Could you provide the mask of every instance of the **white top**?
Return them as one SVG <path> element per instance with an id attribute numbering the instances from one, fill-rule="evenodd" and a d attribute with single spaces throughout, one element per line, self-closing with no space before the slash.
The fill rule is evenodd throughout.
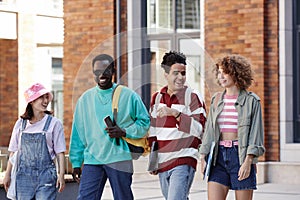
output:
<path id="1" fill-rule="evenodd" d="M 65 152 L 66 150 L 65 138 L 64 133 L 63 126 L 61 122 L 58 118 L 54 117 L 53 117 L 46 133 L 47 146 L 52 159 L 54 159 L 57 153 Z M 12 152 L 16 152 L 18 149 L 18 142 L 22 124 L 22 121 L 20 117 L 16 122 L 13 129 L 11 139 L 9 144 L 8 151 Z M 24 132 L 29 133 L 35 133 L 42 132 L 46 122 L 48 115 L 45 115 L 42 120 L 39 121 L 33 124 L 30 123 L 28 119 Z"/>

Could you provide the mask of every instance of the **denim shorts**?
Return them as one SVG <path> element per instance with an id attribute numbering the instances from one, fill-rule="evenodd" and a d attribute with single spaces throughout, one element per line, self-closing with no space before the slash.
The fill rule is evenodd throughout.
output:
<path id="1" fill-rule="evenodd" d="M 253 190 L 257 189 L 256 186 L 256 169 L 255 164 L 251 164 L 251 171 L 249 177 L 241 181 L 238 180 L 238 174 L 240 167 L 238 153 L 238 146 L 236 145 L 231 146 L 233 147 L 225 147 L 221 145 L 219 145 L 219 150 L 217 158 L 216 166 L 212 166 L 208 181 L 216 182 L 226 186 L 233 190 Z"/>

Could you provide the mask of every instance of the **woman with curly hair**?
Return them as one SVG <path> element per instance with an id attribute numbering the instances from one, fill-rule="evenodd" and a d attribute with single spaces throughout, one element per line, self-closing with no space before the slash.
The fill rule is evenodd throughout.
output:
<path id="1" fill-rule="evenodd" d="M 208 200 L 225 200 L 227 196 L 229 189 L 235 190 L 235 195 L 236 199 L 241 200 L 252 199 L 254 190 L 256 189 L 256 164 L 259 156 L 263 155 L 265 149 L 263 145 L 264 139 L 264 135 L 261 104 L 258 96 L 252 92 L 247 91 L 253 80 L 253 73 L 251 69 L 251 64 L 242 55 L 228 55 L 218 60 L 214 67 L 215 76 L 218 83 L 225 90 L 221 93 L 216 93 L 211 100 L 211 104 L 200 151 L 201 171 L 204 174 L 207 164 L 207 158 L 212 148 L 213 150 L 210 169 L 208 175 Z"/>

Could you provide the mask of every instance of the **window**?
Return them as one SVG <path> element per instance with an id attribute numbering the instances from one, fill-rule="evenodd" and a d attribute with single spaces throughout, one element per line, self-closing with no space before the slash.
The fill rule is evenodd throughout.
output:
<path id="1" fill-rule="evenodd" d="M 52 58 L 52 87 L 53 91 L 52 92 L 54 96 L 53 101 L 51 105 L 51 110 L 55 111 L 54 112 L 54 115 L 58 118 L 63 122 L 63 76 L 62 63 L 62 59 L 60 58 Z"/>
<path id="2" fill-rule="evenodd" d="M 171 30 L 175 30 L 177 32 L 191 32 L 200 30 L 200 0 L 148 0 L 148 33 L 156 33 L 167 32 Z"/>
<path id="3" fill-rule="evenodd" d="M 16 0 L 0 0 L 0 3 L 3 3 L 5 5 L 9 5 L 16 4 Z"/>
<path id="4" fill-rule="evenodd" d="M 294 0 L 293 22 L 294 38 L 293 56 L 293 83 L 294 87 L 293 95 L 294 93 L 293 100 L 293 106 L 295 107 L 294 112 L 294 123 L 293 121 L 294 127 L 294 131 L 293 129 L 294 135 L 294 142 L 299 143 L 300 143 L 300 107 L 299 103 L 300 97 L 300 58 L 299 59 L 300 51 L 300 2 L 296 0 Z"/>
<path id="5" fill-rule="evenodd" d="M 164 53 L 173 50 L 179 51 L 185 54 L 187 58 L 187 70 L 188 72 L 187 85 L 197 89 L 204 94 L 204 65 L 200 64 L 203 62 L 203 51 L 201 47 L 201 27 L 200 14 L 201 8 L 200 0 L 147 0 L 147 31 L 152 57 L 152 64 L 150 78 L 152 84 L 151 89 L 152 92 L 165 85 L 162 70 L 160 66 Z"/>
<path id="6" fill-rule="evenodd" d="M 173 0 L 148 0 L 147 6 L 148 4 L 147 13 L 148 14 L 147 21 L 148 33 L 153 33 L 151 34 L 158 33 L 162 33 L 170 31 L 174 29 L 175 28 L 174 24 L 173 15 L 174 15 L 173 10 Z"/>
<path id="7" fill-rule="evenodd" d="M 176 4 L 177 22 L 177 27 L 178 31 L 182 31 L 186 32 L 187 31 L 191 31 L 196 30 L 196 31 L 200 29 L 200 1 L 190 0 L 176 0 Z"/>
<path id="8" fill-rule="evenodd" d="M 39 14 L 53 16 L 62 16 L 63 14 L 63 0 L 39 0 L 34 3 L 36 3 L 37 13 Z"/>

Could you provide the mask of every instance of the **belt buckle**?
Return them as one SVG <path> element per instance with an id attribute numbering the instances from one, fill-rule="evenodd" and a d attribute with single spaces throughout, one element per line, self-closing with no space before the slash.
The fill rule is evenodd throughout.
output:
<path id="1" fill-rule="evenodd" d="M 232 141 L 230 140 L 225 140 L 224 143 L 224 147 L 232 147 Z"/>

